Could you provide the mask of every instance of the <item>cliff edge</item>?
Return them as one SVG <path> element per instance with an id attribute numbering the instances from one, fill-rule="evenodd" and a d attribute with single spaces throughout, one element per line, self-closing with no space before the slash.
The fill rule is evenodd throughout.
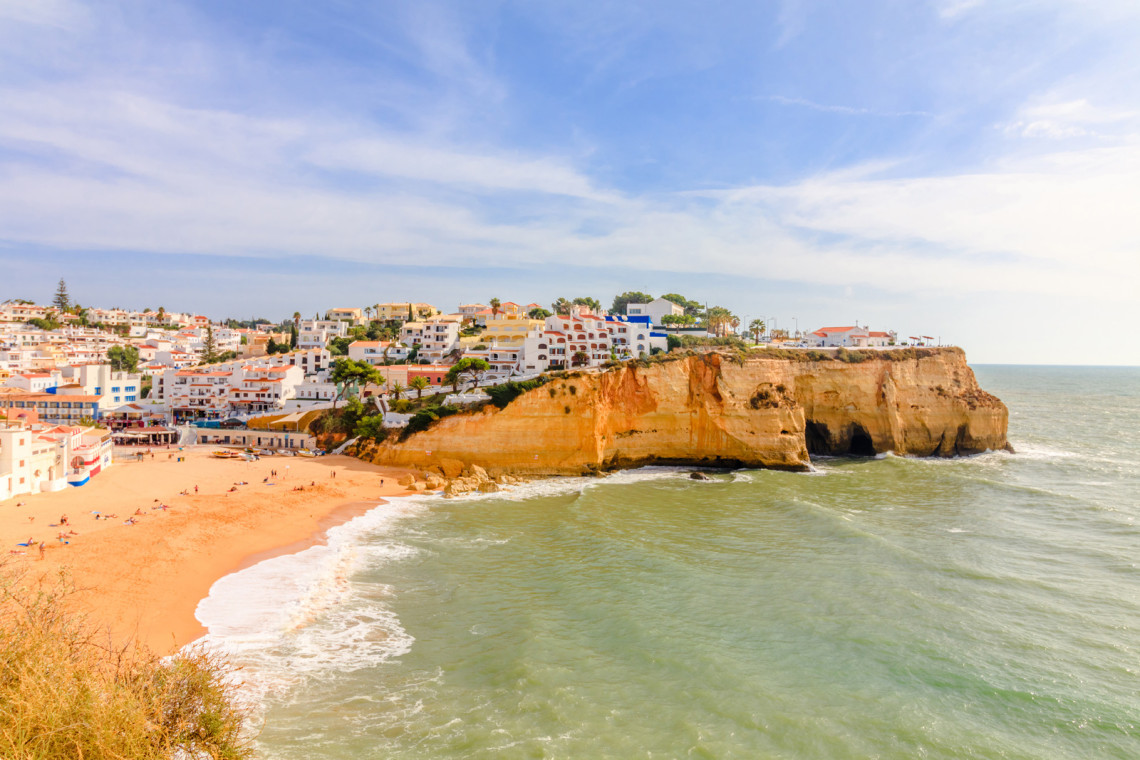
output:
<path id="1" fill-rule="evenodd" d="M 523 394 L 505 407 L 447 417 L 402 441 L 391 440 L 361 447 L 357 455 L 379 464 L 430 468 L 445 460 L 465 466 L 478 465 L 493 473 L 578 474 L 653 464 L 808 469 L 811 455 L 870 455 L 890 451 L 903 455 L 948 457 L 1006 448 L 1008 412 L 1002 401 L 980 389 L 961 349 L 947 348 L 876 352 L 866 361 L 808 360 L 792 352 L 707 353 L 625 365 L 599 372 L 569 373 Z"/>

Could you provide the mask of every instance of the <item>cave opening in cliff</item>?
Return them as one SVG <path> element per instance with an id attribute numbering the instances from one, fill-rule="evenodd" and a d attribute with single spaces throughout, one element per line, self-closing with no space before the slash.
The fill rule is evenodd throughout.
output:
<path id="1" fill-rule="evenodd" d="M 849 453 L 854 456 L 875 456 L 876 453 L 873 442 L 869 434 L 865 428 L 857 423 L 852 423 L 851 428 L 851 435 Z"/>
<path id="2" fill-rule="evenodd" d="M 825 424 L 819 423 L 812 420 L 807 420 L 805 424 L 805 441 L 809 455 L 830 455 L 834 453 L 831 448 L 828 428 Z"/>

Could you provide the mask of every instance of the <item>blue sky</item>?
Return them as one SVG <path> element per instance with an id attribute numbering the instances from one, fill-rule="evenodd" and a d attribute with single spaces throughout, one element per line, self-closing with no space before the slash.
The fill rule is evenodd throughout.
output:
<path id="1" fill-rule="evenodd" d="M 62 275 L 80 303 L 195 310 L 216 316 L 280 316 L 392 300 L 428 300 L 444 308 L 493 297 L 524 302 L 591 294 L 606 303 L 620 291 L 673 292 L 802 328 L 854 322 L 958 342 L 976 362 L 1140 364 L 1140 342 L 1128 336 L 1140 317 L 1140 56 L 1140 5 L 1132 0 L 866 0 L 862 2 L 366 2 L 82 2 L 78 0 L 0 0 L 0 296 L 47 300 Z"/>

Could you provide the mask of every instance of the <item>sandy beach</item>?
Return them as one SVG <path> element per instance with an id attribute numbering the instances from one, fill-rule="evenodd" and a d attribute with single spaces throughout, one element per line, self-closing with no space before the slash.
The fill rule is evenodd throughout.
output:
<path id="1" fill-rule="evenodd" d="M 116 451 L 116 463 L 82 487 L 51 493 L 20 496 L 0 503 L 0 541 L 8 563 L 51 575 L 66 567 L 80 591 L 77 599 L 97 622 L 106 624 L 119 642 L 134 637 L 163 655 L 192 641 L 206 633 L 193 614 L 198 603 L 217 579 L 275 554 L 297 551 L 322 540 L 326 530 L 382 503 L 382 497 L 403 495 L 406 491 L 395 482 L 404 471 L 373 466 L 350 457 L 264 457 L 254 462 L 213 458 L 213 446 L 182 450 L 155 449 L 141 461 Z M 37 544 L 44 541 L 43 559 Z M 18 546 L 31 540 L 33 547 Z"/>

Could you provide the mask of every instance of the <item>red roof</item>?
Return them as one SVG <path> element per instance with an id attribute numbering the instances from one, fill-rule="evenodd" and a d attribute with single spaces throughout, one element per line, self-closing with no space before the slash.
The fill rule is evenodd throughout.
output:
<path id="1" fill-rule="evenodd" d="M 821 333 L 835 333 L 846 332 L 858 329 L 861 329 L 857 326 L 843 326 L 839 327 L 823 327 L 818 330 L 816 334 Z"/>

